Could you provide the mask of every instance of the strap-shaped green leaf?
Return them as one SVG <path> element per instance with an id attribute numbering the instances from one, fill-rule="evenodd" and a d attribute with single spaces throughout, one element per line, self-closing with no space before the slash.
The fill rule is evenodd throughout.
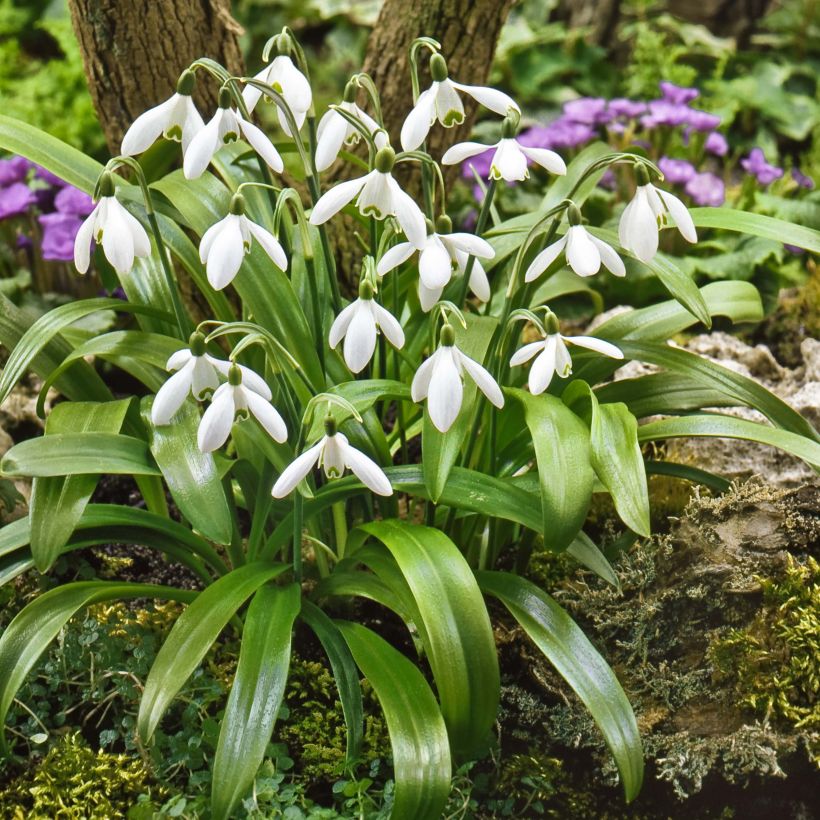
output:
<path id="1" fill-rule="evenodd" d="M 649 441 L 680 437 L 697 437 L 736 438 L 757 442 L 778 448 L 804 461 L 820 473 L 820 443 L 789 431 L 731 416 L 716 414 L 703 414 L 674 418 L 669 418 L 642 425 L 638 431 L 639 441 Z"/>
<path id="2" fill-rule="evenodd" d="M 614 758 L 620 774 L 627 800 L 632 801 L 640 791 L 643 777 L 643 753 L 636 720 L 631 706 L 612 670 L 568 614 L 547 594 L 525 579 L 508 573 L 481 571 L 475 574 L 482 590 L 500 600 L 571 687 L 585 705 L 601 730 Z"/>
<path id="3" fill-rule="evenodd" d="M 747 212 L 733 208 L 721 208 L 704 207 L 690 209 L 690 214 L 696 227 L 716 228 L 753 235 L 800 247 L 820 255 L 820 231 L 784 220 L 760 214 Z"/>
<path id="4" fill-rule="evenodd" d="M 197 430 L 200 419 L 199 412 L 193 403 L 185 401 L 170 425 L 154 426 L 150 416 L 153 397 L 146 397 L 141 402 L 142 417 L 149 435 L 149 447 L 161 471 L 170 492 L 179 510 L 195 529 L 211 541 L 224 545 L 230 542 L 233 532 L 233 522 L 222 481 L 211 453 L 202 453 L 197 444 Z"/>
<path id="5" fill-rule="evenodd" d="M 518 389 L 508 389 L 507 394 L 522 404 L 526 422 L 530 432 L 538 466 L 542 509 L 544 542 L 550 550 L 559 551 L 566 549 L 580 531 L 588 512 L 593 486 L 593 472 L 591 464 L 590 432 L 584 423 L 557 397 L 547 394 L 536 396 Z"/>
<path id="6" fill-rule="evenodd" d="M 384 712 L 391 741 L 396 786 L 392 815 L 397 820 L 440 820 L 450 790 L 451 762 L 446 727 L 434 695 L 419 670 L 403 655 L 370 629 L 352 622 L 336 621 L 337 625 L 349 647 L 358 666 L 372 686 Z"/>
<path id="7" fill-rule="evenodd" d="M 242 566 L 219 579 L 200 593 L 175 623 L 165 642 L 160 649 L 146 680 L 137 721 L 138 730 L 145 743 L 149 740 L 170 703 L 202 660 L 220 633 L 242 604 L 261 586 L 281 574 L 288 566 L 279 564 L 254 563 Z"/>
<path id="8" fill-rule="evenodd" d="M 95 474 L 160 475 L 159 471 L 145 442 L 134 437 L 116 434 L 89 432 L 57 434 L 26 440 L 9 449 L 0 462 L 0 471 L 6 474 L 38 477 Z"/>
<path id="9" fill-rule="evenodd" d="M 29 514 L 31 523 L 31 552 L 38 570 L 43 573 L 49 569 L 72 534 L 99 480 L 99 475 L 87 474 L 35 478 L 32 483 Z M 124 421 L 131 399 L 103 403 L 89 402 L 64 402 L 55 407 L 46 421 L 45 438 L 55 434 L 77 432 L 89 432 L 118 433 Z"/>
<path id="10" fill-rule="evenodd" d="M 718 493 L 725 493 L 731 488 L 731 482 L 710 472 L 688 465 L 665 461 L 645 461 L 647 475 L 659 475 L 668 476 L 704 485 Z"/>
<path id="11" fill-rule="evenodd" d="M 463 760 L 484 750 L 497 715 L 500 685 L 496 650 L 488 614 L 471 569 L 454 543 L 441 531 L 395 519 L 364 524 L 361 529 L 380 540 L 394 557 L 412 593 L 425 628 L 422 636 L 433 673 L 454 756 Z"/>
<path id="12" fill-rule="evenodd" d="M 300 609 L 301 589 L 296 583 L 284 587 L 264 586 L 255 593 L 247 612 L 237 668 L 222 723 L 213 766 L 212 813 L 215 820 L 227 820 L 237 802 L 252 784 L 264 757 L 284 694 L 289 670 L 292 627 Z"/>
<path id="13" fill-rule="evenodd" d="M 0 638 L 0 727 L 4 726 L 7 713 L 17 691 L 27 675 L 49 644 L 74 614 L 91 604 L 109 600 L 141 598 L 160 598 L 187 602 L 195 598 L 196 592 L 157 585 L 90 581 L 61 585 L 38 596 L 15 616 Z M 0 742 L 5 749 L 5 734 L 0 730 Z"/>

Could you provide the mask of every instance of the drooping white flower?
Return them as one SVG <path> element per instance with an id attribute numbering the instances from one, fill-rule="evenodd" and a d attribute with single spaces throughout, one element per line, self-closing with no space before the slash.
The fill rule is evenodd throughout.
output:
<path id="1" fill-rule="evenodd" d="M 496 253 L 488 242 L 472 234 L 456 232 L 450 234 L 451 223 L 448 217 L 440 217 L 437 223 L 437 232 L 427 234 L 424 245 L 419 254 L 419 295 L 422 308 L 426 313 L 434 306 L 454 274 L 463 275 L 470 256 L 476 257 L 471 268 L 469 286 L 481 302 L 486 302 L 490 297 L 490 288 L 486 273 L 477 258 L 492 259 Z M 412 243 L 404 242 L 391 247 L 381 258 L 377 267 L 378 274 L 382 276 L 405 262 L 417 249 Z"/>
<path id="2" fill-rule="evenodd" d="M 241 266 L 245 254 L 250 251 L 253 238 L 257 241 L 276 266 L 283 271 L 287 269 L 287 258 L 281 244 L 268 230 L 248 219 L 244 212 L 245 206 L 243 196 L 239 194 L 232 197 L 229 214 L 224 218 L 210 227 L 202 237 L 199 249 L 201 262 L 206 265 L 208 281 L 215 290 L 221 290 L 233 281 Z"/>
<path id="3" fill-rule="evenodd" d="M 323 224 L 358 196 L 357 205 L 360 214 L 381 220 L 394 215 L 408 239 L 414 246 L 420 249 L 424 246 L 426 231 L 424 215 L 414 200 L 402 190 L 391 174 L 396 155 L 390 147 L 384 147 L 377 152 L 374 170 L 363 177 L 343 182 L 330 189 L 316 202 L 311 214 L 310 223 L 316 225 Z"/>
<path id="4" fill-rule="evenodd" d="M 447 150 L 441 160 L 442 164 L 449 165 L 461 163 L 466 159 L 494 148 L 495 152 L 491 163 L 490 178 L 497 180 L 502 179 L 509 182 L 523 180 L 529 178 L 528 159 L 556 175 L 566 175 L 566 166 L 562 158 L 556 153 L 548 149 L 523 146 L 514 137 L 504 137 L 493 146 L 474 142 L 467 142 L 456 144 Z"/>
<path id="5" fill-rule="evenodd" d="M 201 401 L 213 394 L 220 383 L 220 377 L 227 377 L 231 363 L 214 357 L 205 352 L 205 339 L 201 333 L 195 332 L 189 339 L 189 348 L 180 350 L 171 355 L 166 364 L 166 369 L 175 372 L 158 391 L 153 403 L 151 415 L 153 425 L 167 425 L 183 404 L 189 394 L 196 400 Z M 253 371 L 243 365 L 238 365 L 246 386 L 270 401 L 271 392 L 264 380 Z"/>
<path id="6" fill-rule="evenodd" d="M 344 337 L 343 356 L 352 373 L 359 373 L 371 359 L 374 353 L 377 339 L 377 334 L 380 330 L 395 348 L 401 349 L 405 341 L 404 332 L 396 318 L 373 299 L 373 288 L 368 282 L 361 282 L 358 298 L 341 311 L 330 328 L 329 341 L 330 349 L 335 349 Z"/>
<path id="7" fill-rule="evenodd" d="M 636 171 L 638 183 L 635 195 L 623 211 L 619 225 L 619 240 L 622 246 L 633 253 L 641 261 L 650 262 L 658 250 L 659 230 L 667 225 L 669 217 L 687 242 L 694 243 L 698 240 L 694 223 L 685 205 L 675 196 L 665 191 L 661 191 L 649 182 L 649 176 L 643 165 L 638 165 Z"/>
<path id="8" fill-rule="evenodd" d="M 402 146 L 405 151 L 415 150 L 424 142 L 432 125 L 436 120 L 446 128 L 462 123 L 464 119 L 464 107 L 457 91 L 463 92 L 494 112 L 504 116 L 511 110 L 520 113 L 519 107 L 511 97 L 504 93 L 492 88 L 459 84 L 449 79 L 446 62 L 440 54 L 434 54 L 430 60 L 430 70 L 433 82 L 429 88 L 420 94 L 413 108 L 403 124 L 400 137 Z"/>
<path id="9" fill-rule="evenodd" d="M 131 270 L 135 257 L 145 257 L 151 254 L 151 247 L 148 235 L 138 220 L 117 200 L 110 175 L 106 172 L 103 176 L 100 186 L 100 198 L 92 211 L 79 228 L 75 238 L 74 249 L 74 260 L 76 269 L 81 273 L 86 273 L 90 264 L 90 248 L 92 240 L 101 245 L 106 257 L 118 274 L 126 274 Z"/>
<path id="10" fill-rule="evenodd" d="M 315 465 L 321 467 L 328 478 L 340 477 L 347 467 L 366 486 L 375 493 L 382 496 L 392 495 L 393 489 L 389 480 L 379 465 L 363 453 L 351 445 L 345 435 L 336 431 L 336 423 L 331 417 L 325 423 L 326 433 L 321 440 L 297 457 L 282 473 L 272 488 L 272 495 L 276 498 L 285 497 L 308 475 Z"/>
<path id="11" fill-rule="evenodd" d="M 441 332 L 439 348 L 420 366 L 411 383 L 411 398 L 417 403 L 426 398 L 429 417 L 434 426 L 443 433 L 450 429 L 460 411 L 463 399 L 463 380 L 465 371 L 491 403 L 501 409 L 504 405 L 504 398 L 501 389 L 488 371 L 481 365 L 461 352 L 454 344 L 454 334 L 452 326 L 444 325 Z"/>
<path id="12" fill-rule="evenodd" d="M 614 275 L 622 277 L 626 274 L 624 263 L 612 247 L 589 233 L 581 223 L 581 214 L 574 204 L 568 207 L 569 228 L 563 236 L 538 254 L 527 269 L 524 282 L 531 282 L 540 276 L 558 257 L 564 251 L 568 265 L 579 276 L 585 277 L 597 274 L 602 263 Z"/>
<path id="13" fill-rule="evenodd" d="M 312 93 L 309 82 L 302 72 L 296 67 L 288 54 L 280 54 L 256 75 L 254 79 L 269 85 L 283 96 L 294 117 L 298 129 L 301 129 L 312 103 Z M 247 85 L 243 91 L 243 98 L 249 112 L 253 111 L 264 92 L 251 85 Z M 277 105 L 277 111 L 280 124 L 285 133 L 292 137 L 291 130 L 281 108 Z"/>
<path id="14" fill-rule="evenodd" d="M 317 141 L 315 158 L 317 171 L 321 172 L 330 167 L 337 158 L 343 145 L 353 146 L 360 140 L 360 132 L 336 110 L 330 109 L 320 119 L 317 130 Z M 368 132 L 375 137 L 375 144 L 379 150 L 388 144 L 387 136 L 375 120 L 356 104 L 352 98 L 348 100 L 349 93 L 346 89 L 345 98 L 339 107 L 343 109 L 361 122 Z"/>
<path id="15" fill-rule="evenodd" d="M 186 69 L 179 79 L 176 93 L 163 102 L 139 115 L 129 128 L 123 138 L 121 149 L 122 155 L 131 156 L 145 152 L 161 135 L 170 140 L 181 141 L 184 154 L 195 135 L 204 127 L 203 120 L 196 108 L 191 95 L 195 79 L 193 72 Z"/>
<path id="16" fill-rule="evenodd" d="M 280 414 L 270 403 L 271 393 L 266 384 L 257 376 L 264 386 L 264 392 L 256 392 L 257 382 L 245 379 L 246 374 L 253 372 L 235 365 L 228 365 L 228 381 L 220 386 L 214 394 L 210 405 L 203 415 L 199 425 L 197 438 L 199 449 L 203 452 L 211 452 L 222 446 L 228 438 L 237 414 L 243 417 L 252 415 L 268 434 L 277 442 L 282 443 L 287 440 L 287 428 Z"/>
<path id="17" fill-rule="evenodd" d="M 205 170 L 218 150 L 225 145 L 242 137 L 257 153 L 271 169 L 279 173 L 284 169 L 282 158 L 267 136 L 255 125 L 244 118 L 230 107 L 230 92 L 223 88 L 220 92 L 218 109 L 210 121 L 196 133 L 184 155 L 183 170 L 185 177 L 189 179 L 198 178 Z"/>
<path id="18" fill-rule="evenodd" d="M 609 357 L 623 360 L 623 352 L 611 343 L 592 337 L 585 336 L 567 337 L 559 334 L 557 320 L 553 314 L 549 314 L 547 320 L 547 333 L 543 340 L 525 345 L 514 353 L 510 361 L 510 366 L 519 366 L 536 357 L 530 369 L 528 380 L 529 391 L 534 395 L 542 394 L 549 386 L 555 373 L 564 378 L 572 373 L 572 361 L 567 347 L 567 343 L 592 350 Z"/>

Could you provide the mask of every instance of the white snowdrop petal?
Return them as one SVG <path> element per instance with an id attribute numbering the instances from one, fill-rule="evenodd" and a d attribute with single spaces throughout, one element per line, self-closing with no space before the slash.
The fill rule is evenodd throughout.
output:
<path id="1" fill-rule="evenodd" d="M 495 251 L 489 242 L 473 234 L 459 232 L 455 233 L 440 235 L 440 240 L 447 246 L 451 246 L 474 256 L 481 258 L 490 259 L 495 257 Z"/>
<path id="2" fill-rule="evenodd" d="M 103 230 L 102 243 L 105 256 L 119 274 L 125 274 L 131 270 L 134 260 L 134 240 L 128 224 L 122 216 L 122 206 L 112 197 L 107 210 Z"/>
<path id="3" fill-rule="evenodd" d="M 283 271 L 287 270 L 288 261 L 283 248 L 275 236 L 263 227 L 251 221 L 246 219 L 245 225 L 252 235 L 259 243 L 269 257 L 278 268 Z"/>
<path id="4" fill-rule="evenodd" d="M 566 255 L 568 264 L 577 275 L 584 277 L 594 275 L 600 268 L 601 261 L 600 254 L 595 244 L 591 241 L 588 232 L 580 225 L 569 227 L 567 234 Z"/>
<path id="5" fill-rule="evenodd" d="M 488 145 L 470 141 L 459 143 L 449 148 L 442 157 L 441 162 L 444 165 L 451 165 L 460 163 L 469 158 L 484 152 L 493 147 Z"/>
<path id="6" fill-rule="evenodd" d="M 315 158 L 317 170 L 322 172 L 328 169 L 337 158 L 347 136 L 349 126 L 345 119 L 335 111 L 331 110 L 325 114 L 320 122 L 319 127 Z"/>
<path id="7" fill-rule="evenodd" d="M 529 172 L 527 166 L 527 159 L 517 142 L 513 138 L 500 140 L 492 161 L 490 176 L 496 180 L 503 179 L 508 182 L 515 181 L 521 181 L 529 177 Z"/>
<path id="8" fill-rule="evenodd" d="M 488 109 L 502 116 L 506 115 L 510 109 L 520 112 L 518 104 L 508 95 L 496 89 L 486 87 L 467 85 L 452 82 L 453 87 L 467 94 Z"/>
<path id="9" fill-rule="evenodd" d="M 253 370 L 244 365 L 238 364 L 242 377 L 242 385 L 263 397 L 266 401 L 270 401 L 272 397 L 271 390 L 263 378 Z M 233 362 L 217 359 L 209 354 L 205 354 L 205 358 L 214 369 L 227 379 L 231 367 Z"/>
<path id="10" fill-rule="evenodd" d="M 647 194 L 639 189 L 631 203 L 627 207 L 622 215 L 619 232 L 622 246 L 633 253 L 641 261 L 650 262 L 658 250 L 658 230 L 656 217 L 649 203 Z"/>
<path id="11" fill-rule="evenodd" d="M 192 357 L 192 366 L 191 391 L 193 396 L 198 400 L 202 400 L 210 393 L 212 394 L 219 386 L 219 380 L 218 373 L 205 356 L 199 357 Z"/>
<path id="12" fill-rule="evenodd" d="M 304 75 L 294 64 L 291 58 L 286 55 L 278 55 L 271 64 L 270 74 L 271 80 L 269 84 L 273 85 L 278 82 L 289 105 L 293 111 L 303 113 L 309 111 L 312 101 L 312 92 L 309 83 Z"/>
<path id="13" fill-rule="evenodd" d="M 443 127 L 452 127 L 463 122 L 464 118 L 464 108 L 460 98 L 450 80 L 446 79 L 437 85 L 437 90 L 435 96 L 435 109 L 434 116 Z"/>
<path id="14" fill-rule="evenodd" d="M 564 160 L 555 152 L 548 149 L 519 146 L 526 157 L 555 175 L 565 175 L 567 170 Z"/>
<path id="15" fill-rule="evenodd" d="M 200 260 L 204 265 L 207 261 L 208 255 L 214 241 L 229 219 L 231 214 L 210 226 L 203 235 L 200 242 L 199 249 Z"/>
<path id="16" fill-rule="evenodd" d="M 423 249 L 426 238 L 426 222 L 422 212 L 414 200 L 400 188 L 398 184 L 392 177 L 388 176 L 388 183 L 392 197 L 393 210 L 398 221 L 409 241 L 418 249 Z"/>
<path id="17" fill-rule="evenodd" d="M 390 174 L 374 171 L 368 176 L 357 201 L 357 207 L 360 213 L 366 216 L 370 215 L 380 220 L 392 215 L 394 210 L 392 194 L 389 183 Z"/>
<path id="18" fill-rule="evenodd" d="M 540 252 L 533 260 L 526 272 L 524 278 L 527 283 L 533 281 L 543 274 L 558 257 L 565 248 L 567 241 L 567 234 Z"/>
<path id="19" fill-rule="evenodd" d="M 586 348 L 615 359 L 624 359 L 624 354 L 616 345 L 594 337 L 582 336 L 575 336 L 573 337 L 563 337 L 565 341 L 580 347 Z"/>
<path id="20" fill-rule="evenodd" d="M 546 343 L 542 344 L 542 353 L 536 357 L 530 369 L 528 376 L 528 387 L 532 395 L 539 395 L 547 389 L 552 379 L 555 369 L 555 343 L 548 338 Z"/>
<path id="21" fill-rule="evenodd" d="M 444 433 L 448 431 L 459 414 L 463 399 L 463 386 L 460 373 L 454 358 L 454 348 L 440 348 L 431 376 L 427 396 L 427 408 L 430 419 L 433 424 L 440 432 Z"/>
<path id="22" fill-rule="evenodd" d="M 149 256 L 151 252 L 151 245 L 149 237 L 144 227 L 124 206 L 119 206 L 122 208 L 121 212 L 121 216 L 128 227 L 132 237 L 135 255 L 141 257 Z"/>
<path id="23" fill-rule="evenodd" d="M 504 405 L 504 398 L 502 390 L 489 372 L 482 365 L 459 351 L 457 355 L 459 356 L 461 365 L 471 377 L 481 391 L 494 406 L 501 409 Z"/>
<path id="24" fill-rule="evenodd" d="M 124 135 L 121 146 L 121 155 L 132 156 L 144 152 L 156 141 L 163 132 L 175 107 L 180 95 L 175 93 L 170 98 L 140 114 L 133 122 Z"/>
<path id="25" fill-rule="evenodd" d="M 162 386 L 157 393 L 152 404 L 151 415 L 152 423 L 157 426 L 169 424 L 172 418 L 183 404 L 191 388 L 191 380 L 195 362 L 191 361 L 186 366 L 172 375 Z"/>
<path id="26" fill-rule="evenodd" d="M 659 196 L 667 208 L 673 220 L 679 231 L 686 241 L 693 243 L 697 242 L 697 234 L 694 223 L 688 209 L 679 198 L 667 192 L 659 192 Z"/>
<path id="27" fill-rule="evenodd" d="M 555 370 L 558 375 L 564 378 L 570 375 L 572 371 L 572 360 L 567 346 L 560 334 L 555 334 Z"/>
<path id="28" fill-rule="evenodd" d="M 420 302 L 423 312 L 428 313 L 441 298 L 443 292 L 443 288 L 427 288 L 419 278 L 418 291 Z"/>
<path id="29" fill-rule="evenodd" d="M 284 443 L 287 439 L 287 428 L 283 419 L 275 407 L 252 390 L 245 389 L 243 392 L 249 411 L 270 436 L 278 443 Z"/>
<path id="30" fill-rule="evenodd" d="M 405 336 L 400 323 L 392 314 L 373 300 L 372 306 L 378 326 L 389 342 L 398 349 L 403 348 L 405 341 Z"/>
<path id="31" fill-rule="evenodd" d="M 184 154 L 183 165 L 184 176 L 188 179 L 196 179 L 205 171 L 219 145 L 219 131 L 221 119 L 217 113 L 193 138 Z"/>
<path id="32" fill-rule="evenodd" d="M 428 289 L 442 288 L 450 281 L 452 274 L 452 266 L 451 255 L 441 241 L 435 236 L 429 236 L 419 256 L 419 272 L 421 280 Z"/>
<path id="33" fill-rule="evenodd" d="M 356 306 L 359 300 L 355 300 L 342 310 L 336 318 L 333 323 L 330 330 L 328 343 L 331 349 L 335 349 L 345 335 L 357 309 Z"/>
<path id="34" fill-rule="evenodd" d="M 348 444 L 347 438 L 341 433 L 337 433 L 333 436 L 326 436 L 320 459 L 320 463 L 327 477 L 341 477 L 345 469 L 344 449 Z"/>
<path id="35" fill-rule="evenodd" d="M 544 342 L 540 341 L 527 344 L 517 350 L 510 359 L 510 367 L 519 366 L 527 362 L 544 349 Z"/>
<path id="36" fill-rule="evenodd" d="M 199 425 L 197 438 L 199 449 L 205 453 L 214 451 L 223 445 L 229 436 L 234 421 L 235 409 L 233 390 L 232 386 L 224 383 L 215 393 L 211 404 L 203 415 Z"/>
<path id="37" fill-rule="evenodd" d="M 468 284 L 471 290 L 478 299 L 482 302 L 486 302 L 490 300 L 491 296 L 491 291 L 489 281 L 486 273 L 481 263 L 478 259 L 474 259 L 472 265 Z"/>
<path id="38" fill-rule="evenodd" d="M 83 222 L 75 237 L 74 248 L 74 264 L 79 273 L 86 273 L 90 265 L 91 249 L 91 245 L 94 235 L 94 229 L 98 211 L 99 205 L 97 205 L 92 212 Z"/>
<path id="39" fill-rule="evenodd" d="M 177 351 L 170 356 L 166 363 L 166 369 L 170 371 L 179 370 L 193 358 L 191 351 L 187 348 L 184 348 Z"/>
<path id="40" fill-rule="evenodd" d="M 272 495 L 276 498 L 282 498 L 289 494 L 310 472 L 318 460 L 325 440 L 325 438 L 304 452 L 286 467 L 272 488 Z"/>
<path id="41" fill-rule="evenodd" d="M 269 167 L 277 173 L 281 173 L 284 169 L 284 164 L 280 155 L 272 143 L 262 130 L 254 124 L 239 117 L 239 126 L 244 138 Z"/>
<path id="42" fill-rule="evenodd" d="M 343 353 L 346 364 L 354 374 L 360 372 L 368 363 L 374 354 L 377 338 L 376 324 L 373 313 L 366 301 L 358 300 L 356 309 L 345 334 Z"/>
<path id="43" fill-rule="evenodd" d="M 596 247 L 599 253 L 604 266 L 613 274 L 617 276 L 622 277 L 626 275 L 626 270 L 623 261 L 616 251 L 608 244 L 590 234 L 589 237 L 591 241 Z"/>
<path id="44" fill-rule="evenodd" d="M 383 496 L 393 495 L 393 489 L 389 480 L 379 465 L 363 453 L 347 443 L 342 449 L 346 465 L 361 482 L 376 494 Z"/>
<path id="45" fill-rule="evenodd" d="M 233 219 L 227 221 L 212 243 L 208 256 L 206 267 L 208 281 L 215 290 L 221 290 L 233 281 L 241 266 L 245 253 L 240 221 L 237 216 L 233 215 Z"/>
<path id="46" fill-rule="evenodd" d="M 430 382 L 437 355 L 435 353 L 424 361 L 417 370 L 411 384 L 411 397 L 414 402 L 419 402 L 427 397 Z"/>
<path id="47" fill-rule="evenodd" d="M 415 150 L 425 141 L 435 117 L 437 83 L 433 83 L 431 87 L 420 94 L 416 103 L 403 123 L 400 135 L 400 140 L 403 150 L 408 151 Z"/>
<path id="48" fill-rule="evenodd" d="M 185 118 L 182 125 L 182 138 L 181 140 L 183 155 L 186 153 L 191 142 L 198 132 L 204 128 L 204 122 L 196 107 L 191 97 L 184 97 L 185 114 Z"/>
<path id="49" fill-rule="evenodd" d="M 344 208 L 362 190 L 370 175 L 343 182 L 338 184 L 323 194 L 313 208 L 309 222 L 314 225 L 321 225 Z"/>
<path id="50" fill-rule="evenodd" d="M 252 112 L 262 96 L 262 91 L 251 85 L 246 85 L 242 94 L 248 112 Z M 255 80 L 269 84 L 268 80 L 272 65 L 267 65 L 261 71 L 254 76 Z"/>
<path id="51" fill-rule="evenodd" d="M 408 242 L 402 242 L 389 249 L 380 259 L 377 266 L 377 272 L 379 276 L 383 276 L 406 261 L 416 250 L 412 243 Z"/>

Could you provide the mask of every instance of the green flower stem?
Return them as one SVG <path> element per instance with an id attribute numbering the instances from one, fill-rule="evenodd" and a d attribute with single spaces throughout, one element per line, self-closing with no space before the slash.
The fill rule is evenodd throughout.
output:
<path id="1" fill-rule="evenodd" d="M 345 509 L 345 504 L 342 500 L 332 505 L 332 511 L 334 528 L 336 543 L 336 553 L 340 561 L 344 558 L 348 533 Z"/>
<path id="2" fill-rule="evenodd" d="M 399 428 L 400 444 L 402 463 L 405 464 L 409 463 L 405 426 L 403 402 L 400 400 L 396 402 L 397 422 Z M 400 314 L 399 295 L 398 275 L 397 271 L 393 271 L 391 283 L 392 307 L 394 316 L 398 319 Z M 397 382 L 401 382 L 400 373 L 400 358 L 399 351 L 394 348 L 393 353 L 393 377 Z"/>
<path id="3" fill-rule="evenodd" d="M 302 537 L 303 515 L 303 498 L 298 488 L 294 491 L 293 524 L 293 535 L 292 560 L 294 579 L 296 583 L 302 583 Z"/>
<path id="4" fill-rule="evenodd" d="M 491 177 L 486 193 L 477 221 L 475 232 L 476 237 L 481 235 L 485 227 L 489 217 L 497 185 L 497 181 Z M 458 299 L 456 300 L 456 304 L 460 306 L 464 305 L 469 285 L 469 279 L 475 259 L 471 254 L 466 263 Z"/>
<path id="5" fill-rule="evenodd" d="M 223 479 L 223 485 L 231 514 L 233 531 L 230 543 L 227 546 L 227 551 L 233 568 L 235 569 L 246 563 L 246 557 L 242 548 L 242 541 L 237 511 L 230 476 L 226 475 Z"/>
<path id="6" fill-rule="evenodd" d="M 322 317 L 317 284 L 315 267 L 313 255 L 311 249 L 307 248 L 310 253 L 305 253 L 304 259 L 306 268 L 306 272 L 310 294 L 312 311 L 314 316 L 314 331 L 316 339 L 316 346 L 322 372 L 325 373 L 325 342 L 322 321 Z"/>

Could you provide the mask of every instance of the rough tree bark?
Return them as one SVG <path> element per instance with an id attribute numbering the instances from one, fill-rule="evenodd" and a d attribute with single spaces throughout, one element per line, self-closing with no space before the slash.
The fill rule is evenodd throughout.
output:
<path id="1" fill-rule="evenodd" d="M 68 1 L 75 32 L 80 45 L 91 95 L 111 152 L 117 154 L 124 131 L 141 112 L 167 98 L 173 91 L 179 74 L 197 57 L 209 56 L 225 65 L 234 73 L 243 74 L 243 62 L 238 40 L 241 28 L 230 15 L 230 0 L 75 0 Z M 205 111 L 217 105 L 214 83 L 199 83 L 195 97 Z"/>

